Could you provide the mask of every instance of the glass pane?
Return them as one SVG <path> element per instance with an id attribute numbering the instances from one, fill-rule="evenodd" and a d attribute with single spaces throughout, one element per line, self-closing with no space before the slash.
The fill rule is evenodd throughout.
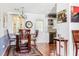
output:
<path id="1" fill-rule="evenodd" d="M 42 32 L 43 30 L 43 21 L 36 21 L 36 29 Z"/>

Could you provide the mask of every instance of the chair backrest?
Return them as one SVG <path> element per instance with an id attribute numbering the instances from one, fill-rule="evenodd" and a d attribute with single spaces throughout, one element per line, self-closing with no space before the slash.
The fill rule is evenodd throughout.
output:
<path id="1" fill-rule="evenodd" d="M 25 39 L 27 34 L 30 34 L 30 30 L 26 29 L 20 29 L 19 31 L 20 35 L 20 39 Z"/>
<path id="2" fill-rule="evenodd" d="M 7 35 L 10 40 L 10 37 L 8 29 L 5 31 L 7 31 Z"/>
<path id="3" fill-rule="evenodd" d="M 79 30 L 72 30 L 73 38 L 75 42 L 79 42 Z"/>
<path id="4" fill-rule="evenodd" d="M 37 37 L 38 36 L 38 32 L 40 31 L 36 30 L 35 31 L 36 35 L 34 36 Z"/>
<path id="5" fill-rule="evenodd" d="M 21 29 L 19 29 L 20 37 L 20 39 L 23 39 L 23 30 Z"/>

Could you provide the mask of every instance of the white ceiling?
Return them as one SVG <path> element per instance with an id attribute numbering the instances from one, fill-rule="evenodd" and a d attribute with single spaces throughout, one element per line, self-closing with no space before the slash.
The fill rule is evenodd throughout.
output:
<path id="1" fill-rule="evenodd" d="M 1 4 L 0 2 L 0 8 L 2 8 L 7 11 L 10 12 L 14 11 L 15 7 L 16 8 L 24 7 L 24 11 L 27 13 L 34 13 L 47 14 L 51 12 L 54 13 L 56 13 L 55 4 L 53 3 L 3 3 Z"/>

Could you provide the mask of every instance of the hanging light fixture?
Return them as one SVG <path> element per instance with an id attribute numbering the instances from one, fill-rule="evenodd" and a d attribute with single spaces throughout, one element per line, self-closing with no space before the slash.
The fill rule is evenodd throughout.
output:
<path id="1" fill-rule="evenodd" d="M 18 14 L 18 16 L 24 19 L 26 19 L 27 18 L 25 14 L 24 13 L 24 7 L 19 8 L 14 9 Z"/>

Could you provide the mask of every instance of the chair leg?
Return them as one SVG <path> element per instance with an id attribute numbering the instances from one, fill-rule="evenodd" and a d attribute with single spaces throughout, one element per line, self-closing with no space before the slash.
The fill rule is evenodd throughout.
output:
<path id="1" fill-rule="evenodd" d="M 76 47 L 76 52 L 75 56 L 77 56 L 78 52 L 77 45 Z"/>
<path id="2" fill-rule="evenodd" d="M 34 47 L 36 47 L 36 40 L 34 40 Z"/>

